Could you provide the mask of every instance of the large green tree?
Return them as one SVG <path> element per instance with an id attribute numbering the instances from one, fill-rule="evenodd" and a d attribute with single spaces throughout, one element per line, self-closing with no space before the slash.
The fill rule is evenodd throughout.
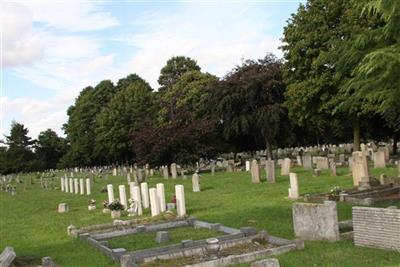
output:
<path id="1" fill-rule="evenodd" d="M 310 123 L 317 128 L 322 128 L 336 120 L 343 121 L 351 121 L 353 125 L 354 150 L 360 150 L 360 122 L 365 119 L 369 114 L 362 109 L 367 105 L 363 98 L 353 102 L 349 105 L 342 105 L 346 98 L 341 89 L 351 75 L 352 68 L 357 60 L 356 55 L 351 58 L 342 57 L 341 51 L 344 43 L 371 27 L 374 27 L 377 22 L 361 15 L 352 1 L 342 0 L 308 0 L 305 5 L 300 5 L 297 13 L 292 15 L 284 29 L 283 48 L 285 60 L 284 77 L 288 87 L 286 104 L 291 117 L 301 124 Z M 346 68 L 338 67 L 338 62 L 342 58 L 350 61 Z"/>
<path id="2" fill-rule="evenodd" d="M 45 169 L 55 169 L 57 165 L 62 156 L 66 153 L 66 142 L 64 138 L 58 136 L 57 133 L 50 129 L 47 130 L 40 133 L 37 140 L 35 148 L 35 153 L 37 158 L 42 164 Z"/>
<path id="3" fill-rule="evenodd" d="M 108 162 L 117 161 L 121 162 L 126 161 L 130 161 L 133 159 L 132 150 L 132 135 L 142 127 L 146 123 L 153 121 L 157 110 L 154 110 L 152 89 L 148 83 L 139 77 L 135 75 L 135 79 L 130 79 L 129 83 L 126 83 L 124 87 L 120 89 L 101 112 L 97 118 L 95 135 L 97 136 L 95 140 L 96 146 L 95 153 L 100 157 L 106 158 Z"/>
<path id="4" fill-rule="evenodd" d="M 215 107 L 215 112 L 223 124 L 223 131 L 224 135 L 228 140 L 237 136 L 251 136 L 258 146 L 265 145 L 269 159 L 272 157 L 272 147 L 278 145 L 278 140 L 282 146 L 290 135 L 289 127 L 290 127 L 286 109 L 283 105 L 284 99 L 284 94 L 286 87 L 283 81 L 282 74 L 282 62 L 270 53 L 264 58 L 256 61 L 248 60 L 241 65 L 233 69 L 221 82 L 218 90 L 214 90 L 215 94 L 212 103 Z"/>

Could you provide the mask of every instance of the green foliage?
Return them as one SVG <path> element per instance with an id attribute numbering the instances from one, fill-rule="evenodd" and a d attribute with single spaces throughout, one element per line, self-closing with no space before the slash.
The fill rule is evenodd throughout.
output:
<path id="1" fill-rule="evenodd" d="M 191 71 L 200 71 L 200 67 L 198 66 L 196 61 L 188 57 L 182 56 L 176 56 L 169 59 L 166 64 L 161 70 L 160 75 L 158 80 L 159 86 L 160 84 L 159 92 L 162 92 L 167 89 L 172 87 L 180 78 L 184 73 Z"/>
<path id="2" fill-rule="evenodd" d="M 39 134 L 38 139 L 36 143 L 35 151 L 37 159 L 42 163 L 45 170 L 50 169 L 55 169 L 58 163 L 61 158 L 66 152 L 66 144 L 65 139 L 58 136 L 57 133 L 50 129 L 48 129 Z"/>
<path id="3" fill-rule="evenodd" d="M 95 135 L 96 135 L 95 144 L 95 150 L 96 158 L 103 158 L 110 162 L 120 161 L 120 162 L 133 160 L 132 149 L 132 136 L 146 124 L 154 120 L 155 111 L 152 90 L 148 83 L 137 77 L 128 83 L 118 91 L 97 117 Z"/>

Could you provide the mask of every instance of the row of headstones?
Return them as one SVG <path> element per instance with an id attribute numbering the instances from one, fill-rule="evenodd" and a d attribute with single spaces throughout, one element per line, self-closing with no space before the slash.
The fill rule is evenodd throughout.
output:
<path id="1" fill-rule="evenodd" d="M 158 216 L 161 212 L 165 212 L 166 208 L 165 193 L 164 184 L 158 183 L 155 188 L 149 188 L 148 183 L 144 182 L 140 184 L 140 186 L 133 182 L 129 183 L 130 198 L 137 203 L 137 213 L 139 216 L 143 214 L 143 210 L 141 209 L 146 209 L 150 208 L 152 216 Z M 175 185 L 175 192 L 177 215 L 178 217 L 182 217 L 186 215 L 185 197 L 183 185 Z M 128 204 L 125 185 L 119 185 L 119 202 L 123 205 L 125 209 L 128 209 Z M 113 185 L 108 183 L 107 188 L 108 198 L 108 202 L 110 203 L 115 202 Z"/>
<path id="2" fill-rule="evenodd" d="M 84 179 L 61 177 L 60 179 L 60 183 L 61 191 L 68 193 L 72 193 L 84 195 L 86 191 L 87 196 L 91 194 L 91 179 L 87 178 L 85 183 Z M 86 188 L 85 189 L 85 185 L 86 183 Z"/>

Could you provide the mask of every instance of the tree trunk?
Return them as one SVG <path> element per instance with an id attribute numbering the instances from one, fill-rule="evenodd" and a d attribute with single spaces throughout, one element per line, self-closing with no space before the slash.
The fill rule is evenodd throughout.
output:
<path id="1" fill-rule="evenodd" d="M 272 148 L 270 143 L 268 139 L 266 137 L 266 148 L 267 156 L 268 160 L 272 160 Z"/>
<path id="2" fill-rule="evenodd" d="M 359 119 L 356 119 L 353 124 L 353 151 L 359 151 L 361 150 L 360 145 L 360 123 Z"/>

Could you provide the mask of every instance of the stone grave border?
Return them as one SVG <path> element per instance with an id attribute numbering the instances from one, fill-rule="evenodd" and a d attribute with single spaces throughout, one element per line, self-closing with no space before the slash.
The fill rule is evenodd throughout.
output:
<path id="1" fill-rule="evenodd" d="M 219 232 L 223 235 L 215 237 L 219 240 L 221 248 L 227 248 L 246 243 L 250 243 L 255 238 L 267 237 L 268 243 L 275 246 L 272 248 L 268 248 L 236 255 L 231 255 L 194 264 L 189 266 L 225 266 L 237 263 L 248 262 L 274 255 L 285 253 L 290 251 L 304 248 L 304 242 L 301 240 L 289 240 L 269 235 L 264 230 L 257 233 L 256 229 L 249 227 L 243 227 L 240 229 L 231 228 L 218 223 L 210 223 L 191 217 L 166 222 L 136 225 L 132 222 L 113 224 L 98 225 L 74 230 L 72 234 L 87 242 L 94 247 L 98 249 L 114 261 L 121 263 L 121 266 L 138 266 L 142 263 L 152 262 L 158 259 L 168 260 L 188 256 L 200 256 L 204 255 L 207 244 L 206 239 L 193 241 L 194 240 L 182 240 L 181 243 L 160 247 L 134 251 L 128 251 L 123 248 L 109 248 L 107 239 L 139 233 L 160 231 L 184 227 L 202 228 L 214 230 Z"/>

